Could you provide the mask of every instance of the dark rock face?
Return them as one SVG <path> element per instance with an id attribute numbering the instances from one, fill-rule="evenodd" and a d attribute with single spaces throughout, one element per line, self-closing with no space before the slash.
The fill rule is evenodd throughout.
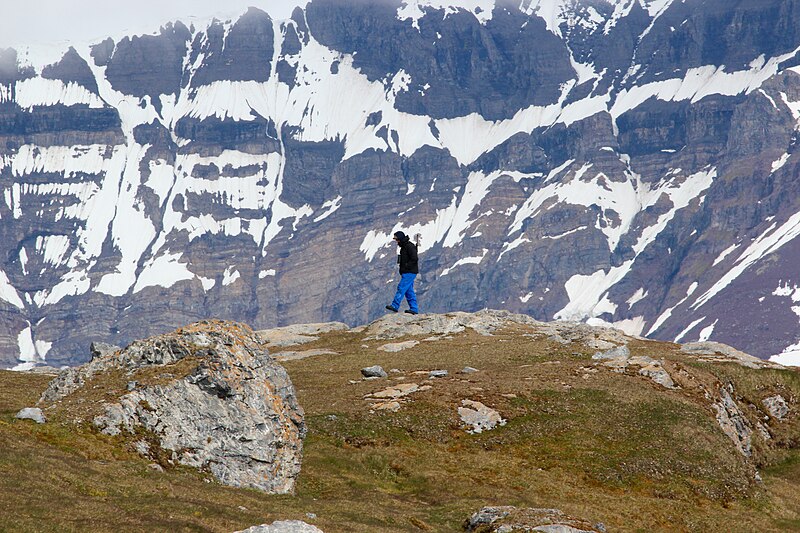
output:
<path id="1" fill-rule="evenodd" d="M 154 105 L 159 105 L 159 95 L 176 94 L 180 90 L 184 59 L 191 34 L 182 23 L 164 27 L 158 37 L 149 35 L 123 39 L 115 45 L 112 55 L 105 61 L 98 61 L 106 66 L 106 77 L 114 89 L 128 95 L 140 97 L 149 96 Z M 107 45 L 103 43 L 97 53 L 98 57 L 105 58 Z"/>
<path id="2" fill-rule="evenodd" d="M 28 65 L 17 50 L 0 50 L 0 341 L 3 365 L 74 364 L 87 360 L 86 345 L 93 341 L 118 344 L 211 316 L 247 321 L 257 328 L 316 321 L 366 322 L 381 314 L 396 284 L 394 230 L 421 236 L 422 271 L 416 287 L 424 312 L 504 308 L 543 319 L 583 320 L 669 340 L 719 340 L 765 358 L 800 342 L 800 284 L 793 267 L 798 252 L 797 121 L 800 114 L 797 7 L 787 0 L 748 2 L 571 2 L 540 4 L 495 1 L 491 10 L 358 0 L 316 0 L 281 22 L 254 8 L 235 21 L 216 21 L 203 29 L 170 23 L 154 35 L 103 41 L 89 49 L 71 48 L 53 65 Z"/>

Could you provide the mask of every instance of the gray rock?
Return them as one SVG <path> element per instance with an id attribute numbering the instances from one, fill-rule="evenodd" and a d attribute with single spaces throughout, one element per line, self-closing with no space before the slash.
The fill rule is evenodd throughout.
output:
<path id="1" fill-rule="evenodd" d="M 471 426 L 469 433 L 479 433 L 493 429 L 498 426 L 502 426 L 506 424 L 506 420 L 503 419 L 497 411 L 488 407 L 482 403 L 465 399 L 461 401 L 463 406 L 458 408 L 458 413 L 461 419 L 466 425 Z"/>
<path id="2" fill-rule="evenodd" d="M 731 395 L 734 386 L 730 385 L 719 390 L 720 399 L 712 404 L 716 412 L 716 419 L 725 434 L 729 437 L 736 447 L 744 456 L 749 457 L 752 455 L 752 439 L 753 429 L 749 422 Z"/>
<path id="3" fill-rule="evenodd" d="M 32 420 L 39 424 L 42 424 L 46 423 L 46 418 L 40 408 L 22 408 L 14 417 L 18 419 L 23 419 Z"/>
<path id="4" fill-rule="evenodd" d="M 758 369 L 759 368 L 785 368 L 781 365 L 773 362 L 763 360 L 738 350 L 732 347 L 722 343 L 710 341 L 688 343 L 681 346 L 681 351 L 688 354 L 699 356 L 701 360 L 713 362 L 732 362 L 748 368 Z"/>
<path id="5" fill-rule="evenodd" d="M 789 412 L 789 406 L 785 399 L 780 394 L 775 396 L 769 397 L 762 400 L 762 403 L 768 411 L 772 417 L 782 421 L 786 417 Z"/>
<path id="6" fill-rule="evenodd" d="M 492 507 L 484 507 L 470 517 L 465 525 L 465 529 L 468 531 L 475 531 L 478 527 L 490 525 L 507 516 L 512 512 L 516 510 L 516 508 L 511 506 L 494 506 Z"/>
<path id="7" fill-rule="evenodd" d="M 280 348 L 312 342 L 318 340 L 320 334 L 336 331 L 344 331 L 350 329 L 346 324 L 339 322 L 327 322 L 323 323 L 298 324 L 265 330 L 261 330 L 256 332 L 260 340 L 270 348 Z"/>
<path id="8" fill-rule="evenodd" d="M 597 360 L 610 359 L 608 360 L 619 359 L 627 359 L 631 356 L 630 351 L 627 345 L 621 345 L 611 349 L 604 352 L 598 352 L 593 355 L 592 359 Z"/>
<path id="9" fill-rule="evenodd" d="M 318 528 L 299 520 L 286 520 L 284 521 L 277 521 L 270 524 L 265 524 L 251 527 L 245 530 L 238 531 L 234 533 L 324 533 Z"/>
<path id="10" fill-rule="evenodd" d="M 472 329 L 482 335 L 490 335 L 498 328 L 512 324 L 537 325 L 543 324 L 530 316 L 495 310 L 483 310 L 475 313 L 458 312 L 443 314 L 412 315 L 406 314 L 388 314 L 370 324 L 365 330 L 367 336 L 364 340 L 371 340 L 394 339 L 406 336 L 449 335 L 461 332 L 468 328 Z"/>
<path id="11" fill-rule="evenodd" d="M 272 493 L 291 493 L 300 470 L 305 423 L 290 380 L 284 369 L 261 350 L 257 336 L 245 326 L 231 322 L 203 321 L 169 334 L 135 342 L 119 353 L 107 353 L 78 368 L 66 370 L 50 383 L 41 400 L 44 404 L 54 402 L 74 392 L 93 376 L 110 371 L 122 371 L 133 377 L 141 370 L 173 363 L 188 357 L 197 358 L 196 366 L 188 368 L 183 375 L 167 377 L 167 383 L 147 386 L 142 380 L 134 391 L 119 391 L 118 398 L 105 401 L 103 412 L 91 421 L 102 432 L 109 435 L 131 435 L 143 430 L 156 435 L 161 449 L 171 452 L 174 462 L 210 471 L 222 483 L 238 487 L 252 487 Z M 155 451 L 141 447 L 139 451 L 146 455 Z"/>
<path id="12" fill-rule="evenodd" d="M 368 378 L 373 377 L 384 378 L 388 377 L 388 375 L 381 366 L 377 365 L 372 365 L 374 366 L 363 368 L 361 369 L 361 373 L 364 377 Z"/>
<path id="13" fill-rule="evenodd" d="M 398 352 L 407 349 L 412 348 L 418 345 L 420 341 L 412 340 L 407 341 L 395 343 L 388 343 L 381 346 L 377 349 L 379 350 L 392 353 Z"/>
<path id="14" fill-rule="evenodd" d="M 466 366 L 468 367 L 465 367 L 459 372 L 463 374 L 468 374 L 478 372 L 478 369 L 472 367 Z"/>
<path id="15" fill-rule="evenodd" d="M 429 372 L 429 378 L 440 378 L 447 377 L 449 373 L 448 372 L 447 370 L 433 370 Z"/>
<path id="16" fill-rule="evenodd" d="M 401 383 L 367 395 L 368 399 L 390 400 L 404 397 L 420 390 L 419 385 L 414 383 Z"/>
<path id="17" fill-rule="evenodd" d="M 544 525 L 533 527 L 531 531 L 538 531 L 548 533 L 589 533 L 589 530 L 580 529 L 564 524 L 547 524 L 549 525 Z"/>
<path id="18" fill-rule="evenodd" d="M 90 352 L 92 359 L 109 355 L 119 351 L 121 348 L 112 344 L 101 342 L 92 342 L 90 345 Z"/>
<path id="19" fill-rule="evenodd" d="M 668 372 L 659 364 L 652 363 L 641 368 L 638 373 L 641 375 L 649 378 L 656 383 L 666 388 L 671 389 L 677 388 Z"/>
<path id="20" fill-rule="evenodd" d="M 605 527 L 601 523 L 593 526 L 588 521 L 567 516 L 557 509 L 518 508 L 511 506 L 501 506 L 497 507 L 485 507 L 471 516 L 465 523 L 464 528 L 468 531 L 485 531 L 495 533 L 503 533 L 517 531 L 537 531 L 549 533 L 596 533 L 605 531 Z"/>

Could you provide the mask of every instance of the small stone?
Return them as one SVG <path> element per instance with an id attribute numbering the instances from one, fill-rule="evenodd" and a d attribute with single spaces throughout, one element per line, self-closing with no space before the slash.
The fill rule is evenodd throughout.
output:
<path id="1" fill-rule="evenodd" d="M 433 370 L 429 372 L 429 377 L 432 378 L 440 378 L 447 377 L 448 375 L 448 371 L 446 370 Z"/>
<path id="2" fill-rule="evenodd" d="M 148 456 L 150 449 L 150 445 L 146 441 L 142 440 L 143 441 L 138 441 L 134 443 L 134 447 L 139 454 L 143 456 Z"/>
<path id="3" fill-rule="evenodd" d="M 785 399 L 779 395 L 769 397 L 762 400 L 762 403 L 769 412 L 771 416 L 779 420 L 783 420 L 789 412 L 789 406 Z"/>
<path id="4" fill-rule="evenodd" d="M 466 366 L 468 367 L 464 367 L 459 373 L 466 374 L 478 372 L 478 369 L 476 369 L 472 367 Z"/>
<path id="5" fill-rule="evenodd" d="M 46 419 L 41 409 L 39 408 L 24 408 L 18 412 L 15 417 L 18 419 L 23 419 L 32 420 L 39 424 L 43 424 L 46 423 Z"/>
<path id="6" fill-rule="evenodd" d="M 461 401 L 464 407 L 458 407 L 458 413 L 462 421 L 473 428 L 468 433 L 480 433 L 483 431 L 490 430 L 499 425 L 505 425 L 506 421 L 500 415 L 497 411 L 486 406 L 482 403 L 465 399 Z"/>
<path id="7" fill-rule="evenodd" d="M 363 368 L 361 370 L 362 375 L 367 378 L 374 377 L 385 378 L 389 375 L 384 371 L 382 367 L 378 365 L 374 365 L 374 366 Z"/>
<path id="8" fill-rule="evenodd" d="M 326 416 L 326 419 L 330 421 L 334 421 L 338 419 L 337 415 L 333 414 L 330 414 Z"/>
<path id="9" fill-rule="evenodd" d="M 307 518 L 313 520 L 317 518 L 317 515 L 314 513 L 308 512 L 310 513 L 306 513 Z"/>
<path id="10" fill-rule="evenodd" d="M 651 364 L 640 369 L 639 374 L 649 378 L 656 383 L 661 385 L 666 388 L 671 389 L 677 388 L 668 372 L 659 364 Z"/>
<path id="11" fill-rule="evenodd" d="M 509 394 L 501 394 L 501 396 L 506 398 L 509 399 L 513 399 L 517 398 L 517 395 L 512 393 L 507 393 Z"/>
<path id="12" fill-rule="evenodd" d="M 375 404 L 371 407 L 378 410 L 384 410 L 392 412 L 395 412 L 399 410 L 401 406 L 400 402 L 394 401 L 390 401 L 386 402 L 383 402 Z"/>
<path id="13" fill-rule="evenodd" d="M 137 386 L 137 381 L 129 381 L 127 384 L 127 390 L 129 391 L 133 391 Z"/>
<path id="14" fill-rule="evenodd" d="M 160 465 L 156 463 L 152 463 L 148 465 L 148 468 L 157 472 L 163 473 L 164 471 L 163 467 Z"/>

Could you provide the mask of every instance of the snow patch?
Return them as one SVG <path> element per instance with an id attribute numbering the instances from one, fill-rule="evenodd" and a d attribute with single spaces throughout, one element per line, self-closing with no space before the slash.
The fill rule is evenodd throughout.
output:
<path id="1" fill-rule="evenodd" d="M 735 243 L 721 252 L 718 257 L 714 261 L 712 266 L 715 266 L 721 262 L 741 244 Z"/>
<path id="2" fill-rule="evenodd" d="M 24 304 L 15 287 L 10 282 L 5 272 L 0 269 L 0 299 L 20 309 L 24 309 Z"/>
<path id="3" fill-rule="evenodd" d="M 637 303 L 642 300 L 647 296 L 648 292 L 643 289 L 645 288 L 639 288 L 626 302 L 630 310 L 633 306 Z"/>
<path id="4" fill-rule="evenodd" d="M 674 342 L 679 343 L 687 333 L 693 329 L 704 320 L 705 320 L 705 316 L 696 320 L 691 323 L 680 333 L 675 337 Z M 712 328 L 713 331 L 713 325 Z"/>
<path id="5" fill-rule="evenodd" d="M 335 199 L 326 201 L 322 206 L 323 211 L 320 215 L 313 219 L 314 222 L 318 222 L 323 220 L 327 218 L 331 215 L 338 210 L 341 205 L 342 196 L 337 196 Z"/>
<path id="6" fill-rule="evenodd" d="M 692 309 L 696 309 L 702 306 L 736 279 L 751 266 L 766 256 L 777 251 L 782 247 L 796 238 L 800 233 L 800 211 L 791 217 L 783 224 L 776 229 L 777 224 L 773 223 L 769 228 L 756 238 L 744 252 L 739 256 L 734 266 L 692 304 Z"/>
<path id="7" fill-rule="evenodd" d="M 492 14 L 495 4 L 495 0 L 460 0 L 456 2 L 452 0 L 403 0 L 397 11 L 397 19 L 402 21 L 411 19 L 413 27 L 419 30 L 419 20 L 425 16 L 427 10 L 444 10 L 445 19 L 448 15 L 454 14 L 461 10 L 467 11 L 471 13 L 483 24 L 492 19 Z"/>
<path id="8" fill-rule="evenodd" d="M 458 267 L 463 265 L 470 264 L 480 264 L 487 254 L 489 250 L 484 248 L 481 256 L 463 258 L 458 261 L 449 268 L 444 269 L 440 277 L 443 277 L 447 275 L 452 271 Z"/>
<path id="9" fill-rule="evenodd" d="M 146 262 L 142 271 L 136 280 L 133 290 L 134 294 L 148 287 L 158 286 L 168 288 L 181 281 L 194 279 L 195 275 L 188 270 L 187 264 L 179 262 L 183 254 L 181 253 L 166 253 L 156 258 L 151 259 Z"/>
<path id="10" fill-rule="evenodd" d="M 769 358 L 769 361 L 788 366 L 800 367 L 800 342 L 787 346 L 780 354 L 774 355 Z"/>
<path id="11" fill-rule="evenodd" d="M 15 103 L 20 107 L 26 110 L 30 110 L 35 107 L 62 105 L 66 106 L 81 105 L 86 105 L 90 108 L 102 108 L 106 105 L 101 98 L 84 87 L 74 82 L 69 82 L 65 84 L 62 80 L 35 77 L 16 82 L 13 92 L 0 92 L 0 103 L 11 102 L 11 93 L 15 94 Z"/>
<path id="12" fill-rule="evenodd" d="M 224 271 L 222 285 L 225 286 L 231 285 L 241 277 L 239 271 L 232 266 L 230 266 Z"/>

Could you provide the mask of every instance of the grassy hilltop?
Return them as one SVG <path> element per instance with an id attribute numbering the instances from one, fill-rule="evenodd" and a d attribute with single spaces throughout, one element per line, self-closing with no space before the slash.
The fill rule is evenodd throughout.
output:
<path id="1" fill-rule="evenodd" d="M 170 464 L 165 454 L 159 465 L 136 454 L 128 436 L 107 437 L 87 424 L 73 424 L 101 400 L 124 394 L 125 378 L 103 375 L 87 385 L 81 397 L 46 412 L 49 422 L 42 425 L 13 418 L 19 409 L 35 405 L 52 376 L 0 371 L 0 531 L 232 531 L 281 519 L 303 519 L 327 532 L 458 531 L 471 514 L 488 504 L 557 509 L 612 531 L 800 531 L 800 372 L 791 369 L 749 368 L 738 363 L 685 353 L 676 344 L 626 338 L 631 357 L 646 356 L 658 361 L 677 387 L 665 388 L 633 366 L 617 368 L 591 356 L 600 351 L 587 326 L 544 327 L 510 321 L 488 336 L 469 328 L 459 333 L 376 338 L 363 328 L 324 333 L 304 345 L 269 349 L 272 353 L 295 351 L 279 356 L 293 381 L 309 427 L 295 496 L 276 496 L 220 485 L 209 474 Z M 718 424 L 713 395 L 723 388 L 730 391 L 750 424 L 761 422 L 768 433 L 753 431 L 750 457 L 745 456 Z M 469 434 L 458 413 L 463 400 L 477 401 L 498 411 L 508 423 L 478 434 Z M 418 390 L 398 399 L 399 407 L 370 399 L 375 393 L 401 383 L 419 385 Z M 776 394 L 786 399 L 790 411 L 781 421 L 768 414 L 761 400 Z M 388 378 L 363 379 L 359 369 L 377 364 L 388 371 Z M 379 350 L 383 345 L 415 340 L 419 343 L 395 353 Z M 449 370 L 446 377 L 430 378 L 430 370 Z M 468 365 L 478 372 L 460 373 Z M 137 379 L 160 379 L 155 374 Z"/>

